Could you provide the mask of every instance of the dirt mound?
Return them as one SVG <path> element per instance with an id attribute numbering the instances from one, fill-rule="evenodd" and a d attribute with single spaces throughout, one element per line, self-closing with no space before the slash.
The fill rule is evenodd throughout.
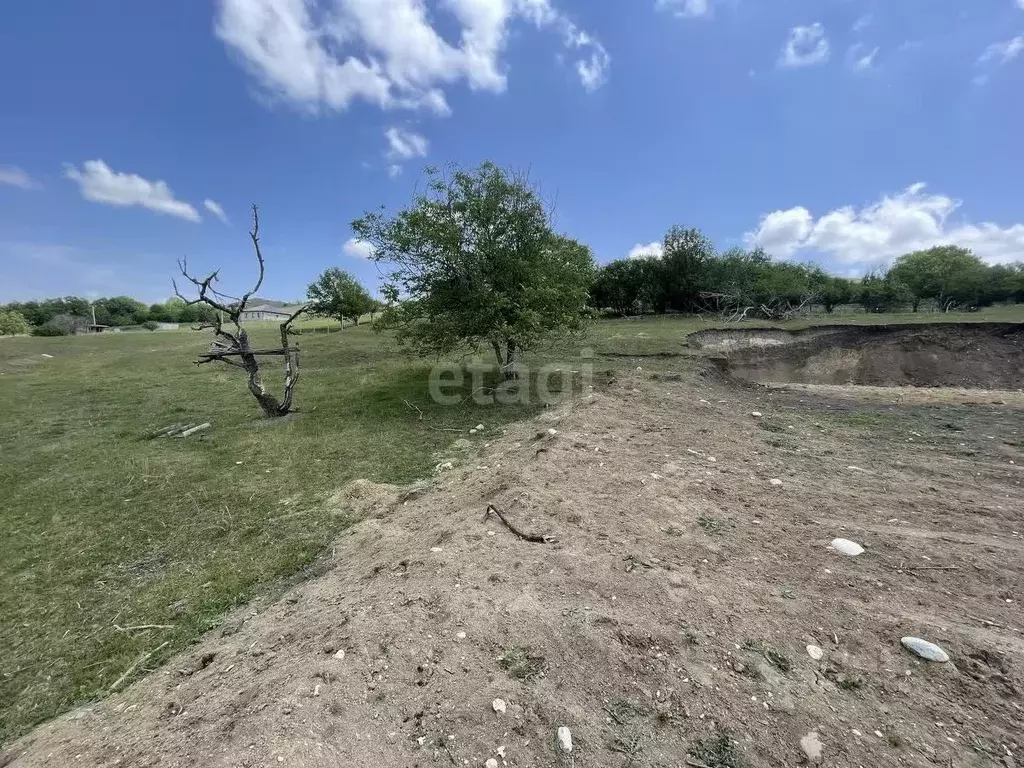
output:
<path id="1" fill-rule="evenodd" d="M 704 331 L 689 337 L 693 346 L 707 351 L 727 353 L 714 359 L 722 370 L 737 378 L 755 382 L 892 386 L 963 387 L 995 389 L 1018 389 L 1024 387 L 1024 325 L 1004 323 L 939 324 L 858 326 L 831 326 L 792 332 L 774 329 L 753 329 Z"/>
<path id="2" fill-rule="evenodd" d="M 626 377 L 587 404 L 514 428 L 475 457 L 410 495 L 360 483 L 338 498 L 339 505 L 363 503 L 374 517 L 356 525 L 331 548 L 326 575 L 300 585 L 264 612 L 242 611 L 193 649 L 123 692 L 36 729 L 0 758 L 0 765 L 29 766 L 484 766 L 569 766 L 554 743 L 556 727 L 571 727 L 576 766 L 780 766 L 802 762 L 801 739 L 816 731 L 826 765 L 915 766 L 993 764 L 1021 750 L 1022 639 L 1018 606 L 1024 584 L 1024 524 L 1013 500 L 1021 494 L 1024 411 L 1001 407 L 949 407 L 914 414 L 912 443 L 895 408 L 822 399 L 818 394 L 754 390 L 687 373 L 681 379 Z M 906 634 L 937 642 L 953 656 L 950 664 L 925 664 L 900 647 Z M 483 510 L 495 502 L 518 528 L 558 537 L 556 545 L 524 542 Z M 850 559 L 828 549 L 836 536 L 858 541 L 867 553 Z M 865 417 L 891 421 L 878 433 L 861 431 Z M 822 648 L 821 660 L 807 654 L 808 644 Z"/>

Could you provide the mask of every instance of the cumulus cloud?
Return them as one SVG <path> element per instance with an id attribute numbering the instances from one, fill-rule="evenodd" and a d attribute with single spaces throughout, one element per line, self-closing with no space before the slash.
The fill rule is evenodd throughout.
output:
<path id="1" fill-rule="evenodd" d="M 551 5 L 550 0 L 438 0 L 437 14 L 445 10 L 458 25 L 458 42 L 453 44 L 440 35 L 423 0 L 220 0 L 215 27 L 216 35 L 232 50 L 266 92 L 315 112 L 321 109 L 342 110 L 358 99 L 386 109 L 423 108 L 442 115 L 450 112 L 444 90 L 447 86 L 464 80 L 472 90 L 503 92 L 506 87 L 506 72 L 501 60 L 512 21 L 520 20 L 560 34 L 565 46 L 579 53 L 575 65 L 583 86 L 591 89 L 604 81 L 610 58 L 603 46 Z"/>
<path id="2" fill-rule="evenodd" d="M 204 207 L 221 221 L 225 224 L 229 224 L 228 218 L 220 204 L 210 199 L 206 199 L 203 203 Z"/>
<path id="3" fill-rule="evenodd" d="M 690 18 L 705 17 L 711 15 L 711 0 L 656 0 L 655 6 L 657 10 L 669 11 L 674 15 L 681 18 Z"/>
<path id="4" fill-rule="evenodd" d="M 970 248 L 980 257 L 991 264 L 1024 260 L 1024 223 L 1003 227 L 993 223 L 951 222 L 951 217 L 962 203 L 947 196 L 927 193 L 925 183 L 916 183 L 897 194 L 884 196 L 878 201 L 859 209 L 853 206 L 840 207 L 817 218 L 805 207 L 796 207 L 763 216 L 757 229 L 745 235 L 748 246 L 760 246 L 777 257 L 786 258 L 804 252 L 829 255 L 843 264 L 869 266 L 883 264 L 904 253 L 944 244 L 955 244 Z"/>
<path id="5" fill-rule="evenodd" d="M 151 181 L 135 174 L 115 172 L 101 159 L 85 161 L 81 170 L 71 164 L 65 165 L 65 177 L 77 183 L 82 197 L 89 201 L 120 207 L 140 206 L 155 212 L 197 222 L 201 220 L 199 214 L 191 204 L 177 199 L 165 181 Z"/>
<path id="6" fill-rule="evenodd" d="M 632 259 L 641 258 L 659 258 L 663 256 L 664 250 L 662 243 L 657 241 L 646 244 L 636 244 L 628 253 L 628 258 Z"/>
<path id="7" fill-rule="evenodd" d="M 810 66 L 824 63 L 829 59 L 830 47 L 823 25 L 818 22 L 808 26 L 796 26 L 791 29 L 778 61 L 779 66 L 785 68 L 794 68 Z"/>
<path id="8" fill-rule="evenodd" d="M 15 166 L 8 166 L 6 167 L 0 167 L 0 185 L 5 185 L 27 190 L 41 189 L 41 185 L 22 169 Z"/>
<path id="9" fill-rule="evenodd" d="M 353 237 L 346 241 L 342 248 L 343 253 L 349 256 L 362 259 L 369 259 L 374 253 L 374 248 L 369 242 Z"/>

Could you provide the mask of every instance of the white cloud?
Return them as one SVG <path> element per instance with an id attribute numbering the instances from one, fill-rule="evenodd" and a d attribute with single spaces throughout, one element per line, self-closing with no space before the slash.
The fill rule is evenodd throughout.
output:
<path id="1" fill-rule="evenodd" d="M 655 6 L 657 10 L 663 10 L 668 11 L 681 18 L 692 18 L 709 16 L 711 13 L 711 0 L 656 0 Z"/>
<path id="2" fill-rule="evenodd" d="M 121 207 L 141 206 L 158 213 L 174 216 L 195 222 L 202 220 L 195 208 L 188 203 L 176 199 L 165 181 L 151 181 L 135 174 L 114 172 L 102 159 L 85 161 L 81 170 L 71 164 L 65 165 L 65 177 L 78 183 L 82 197 L 89 201 Z"/>
<path id="3" fill-rule="evenodd" d="M 829 212 L 816 219 L 808 209 L 801 206 L 763 216 L 757 229 L 745 236 L 749 246 L 760 246 L 777 257 L 787 258 L 803 251 L 828 255 L 845 264 L 870 266 L 883 264 L 902 254 L 938 245 L 951 243 L 970 248 L 989 264 L 1024 260 L 1024 224 L 1015 224 L 1005 228 L 993 223 L 950 222 L 950 218 L 961 204 L 948 196 L 925 193 L 925 184 L 917 183 L 897 194 L 883 196 L 881 200 L 859 209 L 849 205 Z"/>
<path id="4" fill-rule="evenodd" d="M 366 241 L 353 237 L 345 242 L 342 249 L 346 255 L 362 259 L 369 259 L 374 253 L 374 249 L 372 245 Z"/>
<path id="5" fill-rule="evenodd" d="M 1004 65 L 1009 63 L 1024 51 L 1024 35 L 1020 35 L 1008 41 L 994 43 L 988 46 L 979 58 L 977 64 L 982 65 L 991 64 Z"/>
<path id="6" fill-rule="evenodd" d="M 864 72 L 873 68 L 875 60 L 879 52 L 879 46 L 866 53 L 865 48 L 859 43 L 852 45 L 848 51 L 847 56 L 847 64 L 852 71 L 857 72 Z"/>
<path id="7" fill-rule="evenodd" d="M 384 132 L 389 144 L 387 156 L 391 160 L 406 160 L 426 156 L 429 148 L 429 143 L 427 139 L 419 134 L 399 128 L 391 127 Z"/>
<path id="8" fill-rule="evenodd" d="M 229 224 L 229 221 L 221 205 L 210 199 L 206 199 L 203 203 L 204 207 L 225 224 Z"/>
<path id="9" fill-rule="evenodd" d="M 819 23 L 815 23 L 809 26 L 799 26 L 793 27 L 780 55 L 778 63 L 780 67 L 793 68 L 816 65 L 828 61 L 830 49 L 823 25 Z"/>
<path id="10" fill-rule="evenodd" d="M 40 189 L 41 185 L 22 169 L 15 166 L 9 166 L 5 167 L 0 167 L 0 186 L 6 185 L 25 190 L 31 190 Z"/>
<path id="11" fill-rule="evenodd" d="M 663 256 L 664 250 L 662 243 L 657 241 L 646 244 L 636 244 L 628 253 L 628 258 L 632 259 L 643 258 L 659 258 Z"/>
<path id="12" fill-rule="evenodd" d="M 517 19 L 560 33 L 567 48 L 582 49 L 576 64 L 582 83 L 589 88 L 602 81 L 610 59 L 602 46 L 550 5 L 550 0 L 438 0 L 437 11 L 447 11 L 458 24 L 458 44 L 451 44 L 436 31 L 424 0 L 221 0 L 214 30 L 268 93 L 313 111 L 346 109 L 353 101 L 362 100 L 386 109 L 423 108 L 442 115 L 449 113 L 444 87 L 463 80 L 474 90 L 501 92 L 506 88 L 506 71 L 500 60 L 507 41 L 509 24 Z"/>
<path id="13" fill-rule="evenodd" d="M 868 13 L 858 18 L 852 27 L 852 31 L 856 33 L 861 32 L 873 23 L 873 14 Z M 1024 0 L 1020 1 L 1024 3 Z"/>
<path id="14" fill-rule="evenodd" d="M 1024 10 L 1024 0 L 1016 0 L 1016 4 L 1018 8 Z"/>

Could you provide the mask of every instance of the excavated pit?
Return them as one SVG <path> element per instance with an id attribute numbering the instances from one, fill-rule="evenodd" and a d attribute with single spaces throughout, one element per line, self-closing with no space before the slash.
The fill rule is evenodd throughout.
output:
<path id="1" fill-rule="evenodd" d="M 926 324 L 821 326 L 795 331 L 776 329 L 718 329 L 697 332 L 688 336 L 690 347 L 706 352 L 722 371 L 737 379 L 762 383 L 785 383 L 845 385 L 947 387 L 1016 390 L 1024 388 L 1024 323 L 932 323 Z"/>

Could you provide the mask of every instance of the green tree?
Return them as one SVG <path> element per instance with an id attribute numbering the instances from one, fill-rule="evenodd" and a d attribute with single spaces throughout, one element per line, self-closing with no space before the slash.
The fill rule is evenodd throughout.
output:
<path id="1" fill-rule="evenodd" d="M 375 247 L 372 259 L 391 268 L 382 291 L 388 303 L 376 327 L 396 329 L 398 341 L 421 354 L 444 354 L 461 348 L 488 345 L 494 350 L 505 379 L 515 378 L 515 364 L 521 351 L 531 349 L 555 332 L 580 330 L 588 314 L 586 306 L 594 271 L 593 257 L 588 247 L 553 231 L 550 212 L 526 176 L 505 170 L 487 161 L 474 170 L 453 167 L 449 175 L 429 168 L 425 192 L 415 195 L 410 206 L 389 217 L 381 211 L 367 214 L 352 223 L 355 234 Z"/>
<path id="2" fill-rule="evenodd" d="M 941 310 L 946 311 L 960 305 L 976 305 L 984 294 L 986 279 L 986 265 L 968 249 L 950 245 L 944 245 L 903 255 L 896 260 L 887 275 L 888 279 L 905 286 L 915 313 L 922 299 L 933 299 Z"/>
<path id="3" fill-rule="evenodd" d="M 30 326 L 26 318 L 19 312 L 12 310 L 0 312 L 0 336 L 5 335 L 10 335 L 25 334 L 29 332 Z"/>
<path id="4" fill-rule="evenodd" d="M 824 280 L 820 281 L 818 289 L 821 303 L 827 314 L 831 314 L 837 306 L 851 303 L 854 298 L 854 282 L 845 278 L 826 275 Z"/>
<path id="5" fill-rule="evenodd" d="M 357 325 L 361 316 L 372 311 L 374 307 L 374 301 L 364 287 L 349 273 L 335 266 L 324 271 L 315 282 L 309 285 L 307 292 L 310 310 L 313 314 L 336 319 L 340 321 L 347 319 L 351 320 Z"/>
<path id="6" fill-rule="evenodd" d="M 857 302 L 861 304 L 865 312 L 887 312 L 896 310 L 910 300 L 910 293 L 904 284 L 873 272 L 864 275 L 856 292 Z"/>
<path id="7" fill-rule="evenodd" d="M 657 291 L 654 303 L 660 312 L 670 308 L 680 312 L 694 312 L 701 309 L 700 294 L 706 287 L 706 273 L 717 252 L 710 240 L 697 229 L 672 226 L 663 239 L 663 257 L 657 261 L 658 271 Z"/>
<path id="8" fill-rule="evenodd" d="M 658 267 L 654 258 L 633 258 L 615 260 L 598 269 L 591 291 L 591 301 L 597 310 L 610 309 L 618 315 L 640 314 L 652 305 L 658 284 L 657 276 Z"/>

